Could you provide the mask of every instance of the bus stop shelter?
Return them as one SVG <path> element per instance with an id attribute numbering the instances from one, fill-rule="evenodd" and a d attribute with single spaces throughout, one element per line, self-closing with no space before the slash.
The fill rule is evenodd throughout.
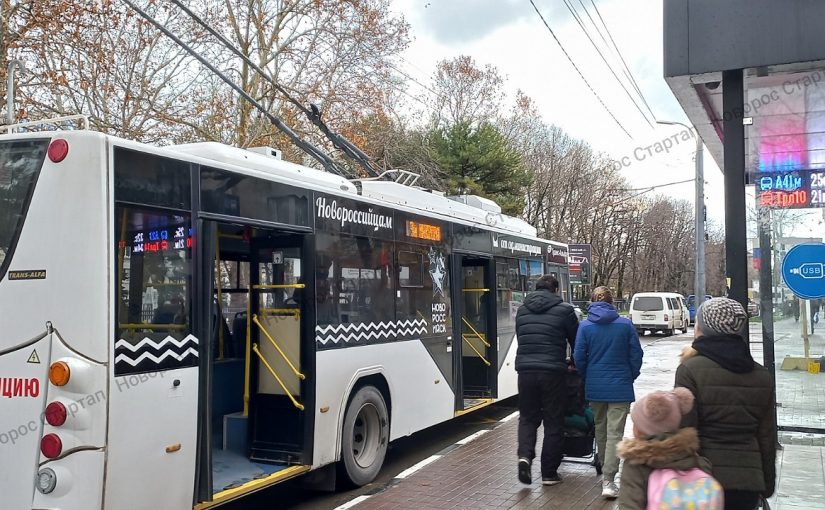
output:
<path id="1" fill-rule="evenodd" d="M 825 295 L 820 248 L 806 251 L 812 259 L 782 271 L 796 245 L 787 239 L 806 238 L 805 246 L 821 244 L 825 235 L 825 35 L 825 2 L 814 0 L 665 0 L 664 7 L 664 77 L 710 153 L 724 173 L 725 197 L 726 272 L 730 297 L 748 306 L 749 289 L 759 289 L 760 319 L 750 323 L 753 350 L 763 350 L 765 365 L 776 374 L 779 429 L 789 434 L 825 434 L 825 373 L 817 373 L 825 359 L 825 337 L 814 319 L 820 292 Z M 806 291 L 794 286 L 793 277 L 806 273 Z M 745 199 L 748 187 L 753 187 L 753 203 Z M 761 345 L 753 342 L 761 337 Z"/>

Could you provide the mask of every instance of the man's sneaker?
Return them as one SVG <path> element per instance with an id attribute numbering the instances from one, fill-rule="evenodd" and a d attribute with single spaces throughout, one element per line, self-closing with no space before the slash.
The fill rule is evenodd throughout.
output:
<path id="1" fill-rule="evenodd" d="M 548 476 L 542 476 L 542 484 L 545 485 L 550 485 L 550 486 L 562 483 L 562 479 L 558 473 L 553 473 Z"/>
<path id="2" fill-rule="evenodd" d="M 619 489 L 613 481 L 603 481 L 603 485 L 602 496 L 607 499 L 614 499 L 618 497 L 619 493 Z"/>
<path id="3" fill-rule="evenodd" d="M 525 458 L 520 458 L 518 464 L 518 477 L 520 482 L 524 484 L 531 484 L 532 480 L 531 473 L 531 464 L 529 460 Z"/>

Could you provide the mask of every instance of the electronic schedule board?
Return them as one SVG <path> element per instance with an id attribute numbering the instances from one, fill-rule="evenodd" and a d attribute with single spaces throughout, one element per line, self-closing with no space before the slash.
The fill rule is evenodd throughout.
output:
<path id="1" fill-rule="evenodd" d="M 756 196 L 760 206 L 772 208 L 792 208 L 796 209 L 809 208 L 825 208 L 825 170 L 794 170 L 789 171 L 764 173 L 756 175 L 753 180 L 756 188 Z"/>

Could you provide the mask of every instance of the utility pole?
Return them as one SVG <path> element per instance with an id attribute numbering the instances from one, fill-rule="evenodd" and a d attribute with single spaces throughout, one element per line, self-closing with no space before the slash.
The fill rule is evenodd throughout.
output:
<path id="1" fill-rule="evenodd" d="M 17 66 L 21 72 L 25 70 L 24 63 L 20 60 L 14 59 L 9 61 L 7 71 L 7 102 L 6 125 L 10 125 L 14 123 L 15 119 L 14 92 L 14 71 Z"/>
<path id="2" fill-rule="evenodd" d="M 694 286 L 695 304 L 696 309 L 703 302 L 706 291 L 705 254 L 705 225 L 706 217 L 704 197 L 703 148 L 702 140 L 698 135 L 698 129 L 694 134 L 691 127 L 681 122 L 660 120 L 656 124 L 682 126 L 694 135 L 696 144 L 695 149 L 695 246 L 696 251 L 695 258 Z"/>

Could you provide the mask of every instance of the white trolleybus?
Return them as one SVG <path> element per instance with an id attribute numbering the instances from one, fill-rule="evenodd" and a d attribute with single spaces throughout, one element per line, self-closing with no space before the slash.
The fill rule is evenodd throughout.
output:
<path id="1" fill-rule="evenodd" d="M 363 485 L 376 477 L 391 441 L 516 393 L 514 318 L 516 309 L 539 275 L 556 272 L 567 292 L 567 246 L 537 238 L 535 230 L 519 219 L 503 216 L 493 202 L 470 196 L 451 198 L 413 186 L 414 175 L 396 171 L 396 178 L 353 181 L 280 160 L 276 156 L 210 143 L 157 148 L 84 130 L 0 135 L 0 506 L 7 510 L 176 510 L 209 508 L 311 470 Z"/>

